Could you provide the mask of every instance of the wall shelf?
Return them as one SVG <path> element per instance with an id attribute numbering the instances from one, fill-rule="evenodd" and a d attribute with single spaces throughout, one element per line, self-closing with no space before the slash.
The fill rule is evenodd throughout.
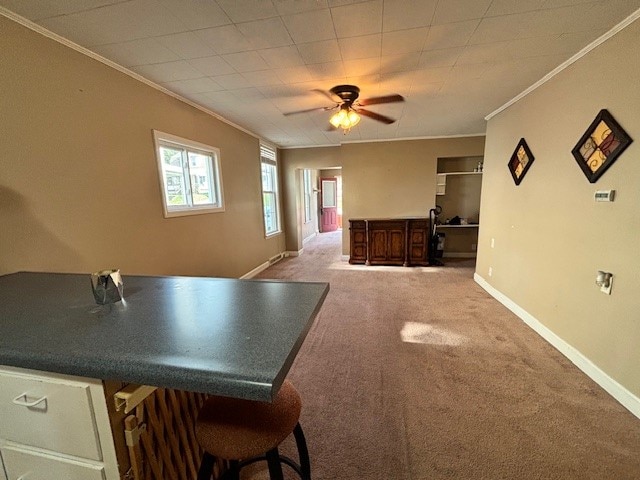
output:
<path id="1" fill-rule="evenodd" d="M 457 171 L 453 172 L 443 172 L 437 173 L 436 190 L 436 195 L 446 195 L 447 176 L 451 176 L 482 175 L 483 172 L 463 171 Z"/>
<path id="2" fill-rule="evenodd" d="M 478 228 L 479 224 L 458 225 L 454 225 L 442 224 L 440 225 L 436 225 L 436 228 Z"/>
<path id="3" fill-rule="evenodd" d="M 440 172 L 436 174 L 439 175 L 448 176 L 461 175 L 482 175 L 483 172 L 476 172 L 470 171 L 472 172 Z"/>
<path id="4" fill-rule="evenodd" d="M 442 238 L 444 245 L 444 256 L 463 257 L 475 257 L 478 243 L 480 199 L 483 176 L 483 172 L 476 171 L 483 165 L 483 157 L 456 157 L 438 158 L 436 172 L 436 196 L 435 203 L 441 207 L 440 220 L 456 218 L 464 219 L 469 224 L 461 225 L 440 224 L 435 226 L 438 236 Z"/>

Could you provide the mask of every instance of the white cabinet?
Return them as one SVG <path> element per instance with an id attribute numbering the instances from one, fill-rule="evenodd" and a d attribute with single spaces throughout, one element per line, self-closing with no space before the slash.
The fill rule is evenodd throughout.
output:
<path id="1" fill-rule="evenodd" d="M 74 377 L 8 367 L 0 367 L 0 455 L 5 469 L 0 468 L 0 480 L 50 480 L 55 479 L 76 480 L 116 480 L 120 479 L 103 387 L 101 380 Z"/>
<path id="2" fill-rule="evenodd" d="M 94 460 L 102 460 L 88 384 L 53 381 L 39 377 L 0 373 L 0 381 L 2 385 L 0 392 L 0 435 L 6 440 Z M 62 430 L 65 434 L 59 435 Z"/>
<path id="3" fill-rule="evenodd" d="M 105 480 L 105 474 L 103 465 L 90 464 L 67 458 L 56 457 L 39 452 L 6 445 L 0 449 L 5 466 L 6 472 L 10 480 L 51 480 L 55 479 L 74 480 Z"/>

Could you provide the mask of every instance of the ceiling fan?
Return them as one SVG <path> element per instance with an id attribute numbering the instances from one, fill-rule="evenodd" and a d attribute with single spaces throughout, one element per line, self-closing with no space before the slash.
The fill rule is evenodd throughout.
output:
<path id="1" fill-rule="evenodd" d="M 326 111 L 338 110 L 329 120 L 332 126 L 336 128 L 341 127 L 345 134 L 360 121 L 360 115 L 365 116 L 377 121 L 387 124 L 392 124 L 396 120 L 361 107 L 378 104 L 399 102 L 403 102 L 404 98 L 401 95 L 395 94 L 358 100 L 360 89 L 354 85 L 336 85 L 328 91 L 317 89 L 312 90 L 325 96 L 336 104 L 332 106 L 320 107 L 284 113 L 284 116 L 321 110 Z"/>

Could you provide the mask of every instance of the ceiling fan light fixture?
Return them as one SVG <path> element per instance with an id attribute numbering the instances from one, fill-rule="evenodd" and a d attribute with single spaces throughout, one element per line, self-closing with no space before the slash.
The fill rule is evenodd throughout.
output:
<path id="1" fill-rule="evenodd" d="M 353 127 L 359 123 L 360 119 L 360 115 L 354 110 L 347 106 L 342 108 L 329 119 L 330 123 L 336 128 L 342 128 L 346 134 L 352 127 Z"/>
<path id="2" fill-rule="evenodd" d="M 340 127 L 344 118 L 346 117 L 346 114 L 343 109 L 340 109 L 340 110 L 331 116 L 330 120 L 329 120 L 332 125 L 336 128 Z"/>
<path id="3" fill-rule="evenodd" d="M 352 127 L 356 125 L 360 122 L 361 117 L 358 113 L 351 109 L 350 110 L 348 114 L 348 119 L 350 123 L 350 127 Z"/>

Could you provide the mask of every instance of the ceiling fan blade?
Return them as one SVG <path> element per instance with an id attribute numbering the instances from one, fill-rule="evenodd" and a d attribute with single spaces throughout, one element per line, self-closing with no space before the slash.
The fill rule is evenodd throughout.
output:
<path id="1" fill-rule="evenodd" d="M 319 107 L 308 109 L 296 111 L 288 112 L 284 112 L 283 115 L 286 116 L 303 113 L 306 113 L 314 111 L 321 111 L 319 110 L 328 111 L 336 108 L 333 106 L 330 107 Z"/>
<path id="2" fill-rule="evenodd" d="M 355 109 L 355 111 L 360 114 L 381 122 L 387 124 L 391 124 L 395 122 L 396 120 L 391 118 L 362 108 Z"/>
<path id="3" fill-rule="evenodd" d="M 318 89 L 313 89 L 311 90 L 326 97 L 332 102 L 334 103 L 338 103 L 341 101 L 338 96 L 338 100 L 329 92 L 324 90 Z"/>
<path id="4" fill-rule="evenodd" d="M 359 100 L 357 102 L 358 105 L 364 106 L 387 103 L 403 102 L 405 98 L 400 95 L 396 94 L 391 95 L 383 96 Z"/>

